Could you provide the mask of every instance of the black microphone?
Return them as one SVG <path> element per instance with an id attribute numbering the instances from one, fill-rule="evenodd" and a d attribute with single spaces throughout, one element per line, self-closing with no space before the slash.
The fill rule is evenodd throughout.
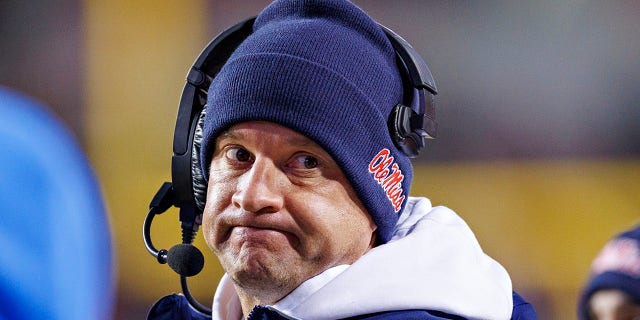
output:
<path id="1" fill-rule="evenodd" d="M 177 273 L 182 276 L 188 277 L 196 275 L 203 269 L 204 263 L 204 256 L 198 248 L 190 244 L 177 244 L 170 249 L 167 254 L 167 264 Z"/>
<path id="2" fill-rule="evenodd" d="M 148 212 L 143 225 L 143 238 L 147 251 L 156 258 L 159 263 L 164 264 L 168 264 L 174 271 L 180 275 L 181 285 L 185 297 L 191 307 L 198 311 L 207 315 L 211 315 L 211 309 L 204 306 L 197 301 L 191 294 L 188 288 L 187 277 L 193 276 L 197 274 L 203 269 L 204 263 L 204 257 L 200 250 L 191 244 L 193 241 L 198 228 L 201 222 L 201 213 L 196 210 L 195 206 L 187 205 L 180 206 L 180 217 L 183 243 L 174 246 L 168 251 L 165 249 L 157 250 L 153 244 L 151 237 L 151 225 L 155 216 L 161 214 L 172 206 L 176 206 L 177 201 L 175 192 L 172 183 L 165 182 L 157 192 L 151 202 L 149 212 Z"/>

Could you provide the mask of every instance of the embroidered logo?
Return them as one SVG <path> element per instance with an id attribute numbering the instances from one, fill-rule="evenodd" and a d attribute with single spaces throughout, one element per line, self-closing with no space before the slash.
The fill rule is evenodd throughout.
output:
<path id="1" fill-rule="evenodd" d="M 594 261 L 592 265 L 592 273 L 597 274 L 608 271 L 615 271 L 624 273 L 635 278 L 640 278 L 640 249 L 636 241 L 628 238 L 619 238 L 611 241 L 603 248 Z"/>
<path id="2" fill-rule="evenodd" d="M 377 182 L 384 190 L 396 213 L 400 211 L 402 204 L 405 200 L 404 191 L 401 184 L 404 179 L 404 177 L 397 163 L 394 162 L 394 157 L 390 155 L 390 150 L 385 148 L 380 151 L 371 161 L 368 168 L 370 173 L 372 173 L 374 178 Z"/>

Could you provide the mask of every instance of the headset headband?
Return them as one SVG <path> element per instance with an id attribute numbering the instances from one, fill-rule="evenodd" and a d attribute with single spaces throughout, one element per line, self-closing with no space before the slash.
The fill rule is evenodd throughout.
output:
<path id="1" fill-rule="evenodd" d="M 219 71 L 233 52 L 252 32 L 255 16 L 235 25 L 220 34 L 209 43 L 197 58 L 187 75 L 186 82 L 180 102 L 174 134 L 172 168 L 172 177 L 179 207 L 183 203 L 193 203 L 192 151 L 195 131 L 200 113 L 206 104 L 207 91 L 211 81 Z M 397 146 L 409 157 L 416 157 L 424 147 L 424 138 L 435 138 L 437 134 L 437 123 L 435 119 L 435 106 L 433 102 L 433 95 L 437 94 L 435 82 L 427 65 L 411 45 L 401 37 L 387 27 L 380 25 L 390 41 L 396 53 L 403 77 L 405 81 L 405 95 L 413 96 L 408 103 L 411 107 L 395 108 L 389 120 L 390 133 Z M 407 140 L 408 135 L 412 138 Z"/>

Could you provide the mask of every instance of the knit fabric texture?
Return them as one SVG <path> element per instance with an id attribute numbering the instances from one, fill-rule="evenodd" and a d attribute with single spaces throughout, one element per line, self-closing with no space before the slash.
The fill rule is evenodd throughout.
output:
<path id="1" fill-rule="evenodd" d="M 591 266 L 589 281 L 587 283 L 581 294 L 578 305 L 578 313 L 579 319 L 588 319 L 588 311 L 589 298 L 597 291 L 605 289 L 617 289 L 622 291 L 629 295 L 635 303 L 640 304 L 640 224 L 634 228 L 620 234 L 611 240 L 603 247 L 594 260 Z"/>
<path id="2" fill-rule="evenodd" d="M 393 107 L 402 101 L 402 81 L 393 48 L 379 25 L 362 10 L 348 1 L 336 0 L 316 0 L 302 1 L 287 0 L 274 2 L 260 13 L 255 22 L 253 32 L 234 52 L 213 80 L 208 92 L 207 107 L 201 152 L 202 168 L 207 178 L 216 136 L 237 123 L 251 121 L 269 121 L 288 127 L 315 141 L 329 153 L 341 168 L 377 225 L 379 239 L 384 243 L 390 239 L 399 214 L 408 199 L 413 172 L 409 158 L 396 148 L 389 134 L 387 120 Z"/>

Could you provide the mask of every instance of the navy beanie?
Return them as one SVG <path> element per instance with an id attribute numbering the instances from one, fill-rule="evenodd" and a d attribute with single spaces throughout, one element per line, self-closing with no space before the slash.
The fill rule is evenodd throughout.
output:
<path id="1" fill-rule="evenodd" d="M 212 82 L 208 94 L 201 152 L 202 168 L 206 179 L 217 135 L 237 123 L 251 121 L 269 121 L 288 127 L 312 139 L 326 150 L 340 166 L 377 226 L 380 240 L 386 243 L 391 237 L 398 217 L 408 198 L 413 172 L 409 158 L 394 146 L 387 127 L 387 121 L 392 108 L 402 101 L 402 81 L 393 48 L 380 26 L 358 7 L 348 1 L 338 0 L 285 0 L 276 1 L 263 10 L 256 19 L 253 32 L 234 52 Z"/>
<path id="2" fill-rule="evenodd" d="M 580 296 L 578 306 L 578 315 L 579 319 L 588 319 L 589 309 L 589 298 L 597 291 L 605 289 L 617 289 L 622 291 L 631 297 L 634 302 L 640 304 L 640 224 L 634 228 L 620 234 L 608 242 L 597 255 L 592 264 L 590 272 L 590 278 Z"/>

